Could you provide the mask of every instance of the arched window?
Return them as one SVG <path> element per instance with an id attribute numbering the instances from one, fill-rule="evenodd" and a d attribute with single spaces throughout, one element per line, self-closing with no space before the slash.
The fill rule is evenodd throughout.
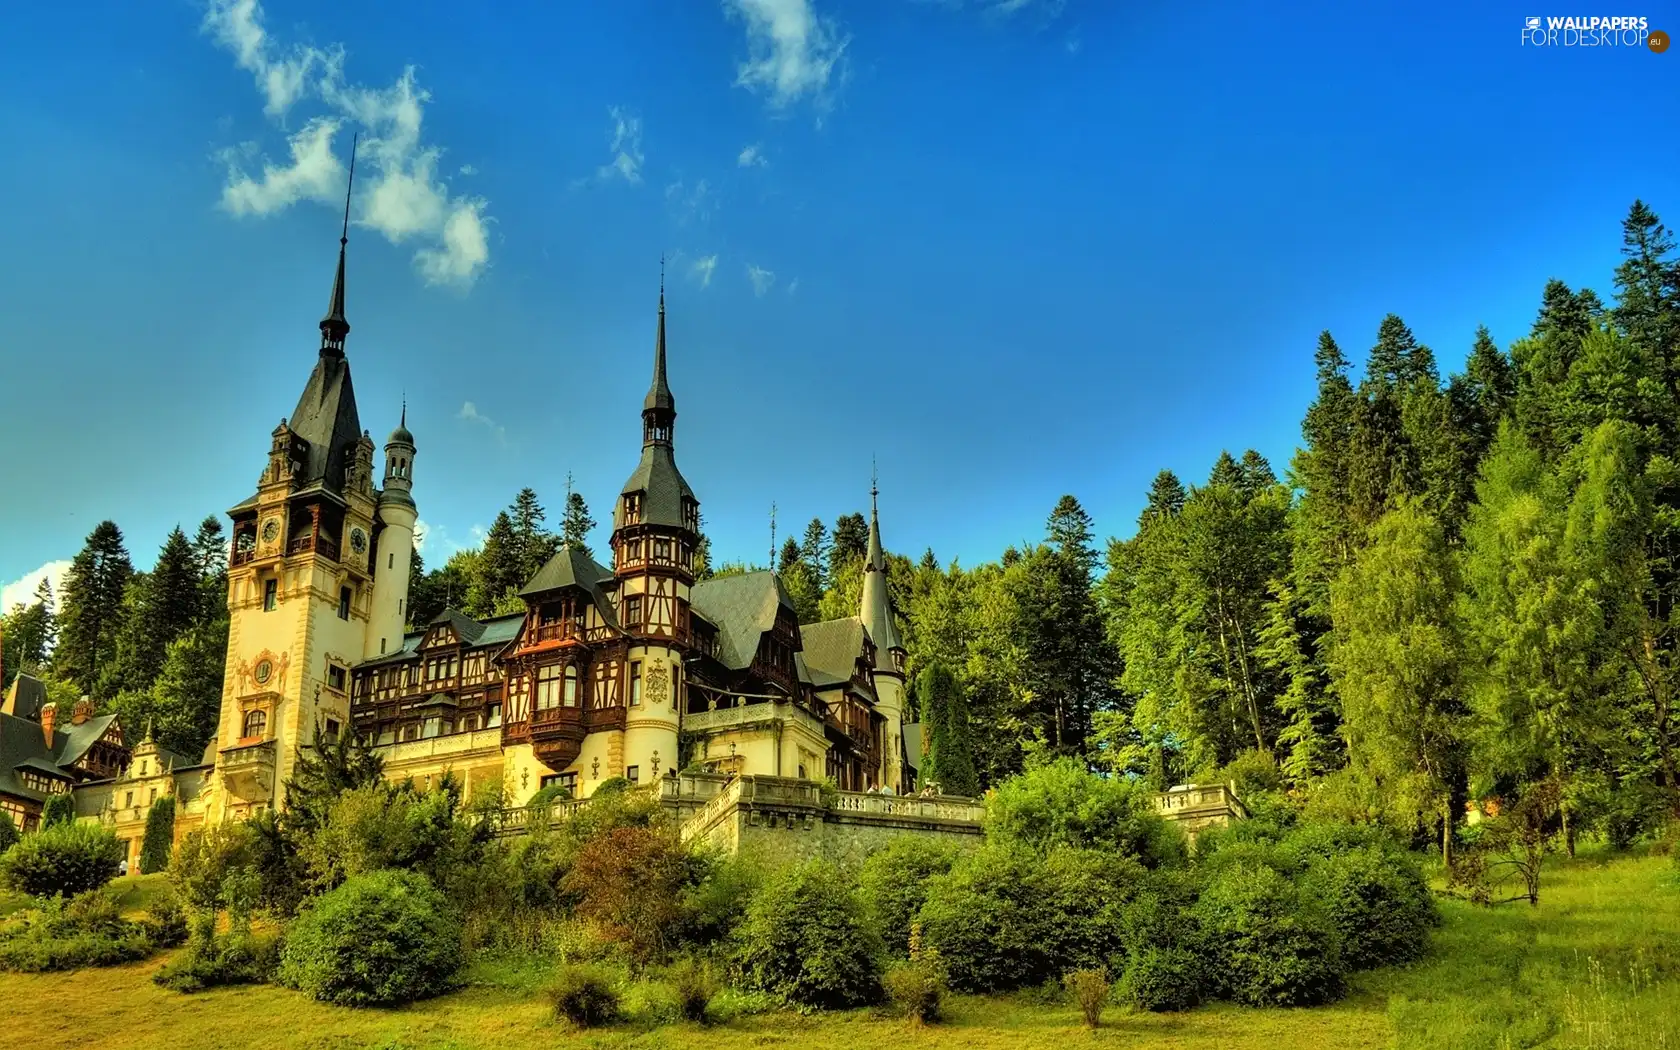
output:
<path id="1" fill-rule="evenodd" d="M 247 713 L 244 718 L 242 736 L 244 738 L 262 737 L 266 729 L 266 712 L 262 710 L 254 710 Z"/>
<path id="2" fill-rule="evenodd" d="M 578 703 L 578 672 L 575 665 L 567 665 L 565 672 L 563 694 L 563 707 L 576 707 Z"/>

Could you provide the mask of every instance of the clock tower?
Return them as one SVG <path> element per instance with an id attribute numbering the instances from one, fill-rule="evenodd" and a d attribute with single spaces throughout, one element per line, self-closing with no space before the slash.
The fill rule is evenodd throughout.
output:
<path id="1" fill-rule="evenodd" d="M 317 725 L 327 734 L 349 732 L 350 665 L 386 646 L 400 646 L 416 510 L 407 484 L 414 448 L 405 426 L 400 426 L 386 446 L 386 493 L 373 487 L 373 440 L 361 427 L 344 345 L 350 326 L 345 315 L 345 272 L 349 195 L 329 309 L 319 325 L 320 343 L 314 368 L 292 414 L 273 429 L 267 461 L 253 495 L 231 509 L 233 543 L 228 577 L 229 641 L 216 743 L 217 757 L 207 820 L 237 819 L 284 805 L 284 787 L 301 749 L 312 746 Z"/>

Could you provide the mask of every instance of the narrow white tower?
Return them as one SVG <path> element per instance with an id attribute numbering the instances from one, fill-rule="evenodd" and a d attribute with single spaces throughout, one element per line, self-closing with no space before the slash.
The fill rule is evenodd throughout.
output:
<path id="1" fill-rule="evenodd" d="M 370 658 L 401 647 L 405 631 L 410 570 L 414 549 L 414 532 L 417 521 L 417 508 L 412 497 L 412 467 L 416 449 L 412 435 L 406 426 L 406 403 L 399 425 L 391 434 L 385 446 L 384 475 L 378 505 L 379 522 L 373 568 L 374 578 L 372 602 L 364 656 Z"/>

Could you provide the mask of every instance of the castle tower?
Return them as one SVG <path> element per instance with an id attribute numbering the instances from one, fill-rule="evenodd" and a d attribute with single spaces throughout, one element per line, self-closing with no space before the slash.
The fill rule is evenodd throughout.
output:
<path id="1" fill-rule="evenodd" d="M 350 328 L 345 312 L 345 261 L 350 197 L 347 189 L 344 225 L 328 311 L 319 323 L 320 340 L 316 362 L 292 415 L 272 430 L 270 451 L 255 494 L 231 509 L 233 543 L 229 571 L 229 639 L 217 739 L 217 762 L 207 820 L 213 822 L 278 808 L 300 748 L 312 745 L 317 724 L 329 734 L 349 729 L 349 667 L 369 650 L 376 574 L 375 539 L 382 527 L 382 503 L 372 484 L 372 441 L 361 428 L 344 344 Z M 411 544 L 412 508 L 404 516 L 397 512 L 398 547 Z M 406 563 L 399 578 L 406 590 Z"/>
<path id="2" fill-rule="evenodd" d="M 621 760 L 626 775 L 644 784 L 678 764 L 678 733 L 684 686 L 684 656 L 691 644 L 689 605 L 694 576 L 693 554 L 698 540 L 699 503 L 674 462 L 675 402 L 667 381 L 665 302 L 661 282 L 652 383 L 643 403 L 643 452 L 638 466 L 623 487 L 615 507 L 612 538 L 619 624 L 629 636 L 625 689 L 626 717 Z"/>
<path id="3" fill-rule="evenodd" d="M 905 710 L 905 651 L 895 624 L 887 577 L 887 564 L 880 538 L 878 515 L 878 489 L 872 480 L 870 521 L 859 614 L 875 647 L 874 681 L 877 697 L 876 708 L 885 721 L 879 782 L 899 790 L 907 789 L 902 728 Z"/>
<path id="4" fill-rule="evenodd" d="M 399 426 L 392 431 L 384 448 L 384 474 L 378 502 L 378 527 L 374 535 L 373 552 L 374 579 L 370 618 L 363 655 L 372 658 L 402 646 L 405 629 L 410 568 L 413 556 L 417 508 L 412 496 L 412 468 L 416 449 L 413 436 L 406 428 L 406 402 L 402 410 Z"/>

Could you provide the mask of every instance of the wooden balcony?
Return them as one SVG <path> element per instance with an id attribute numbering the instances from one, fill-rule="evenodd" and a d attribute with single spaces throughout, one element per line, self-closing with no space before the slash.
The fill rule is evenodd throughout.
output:
<path id="1" fill-rule="evenodd" d="M 339 556 L 338 544 L 325 535 L 305 535 L 291 539 L 287 545 L 287 555 L 294 555 L 313 551 L 326 558 L 337 560 Z"/>

